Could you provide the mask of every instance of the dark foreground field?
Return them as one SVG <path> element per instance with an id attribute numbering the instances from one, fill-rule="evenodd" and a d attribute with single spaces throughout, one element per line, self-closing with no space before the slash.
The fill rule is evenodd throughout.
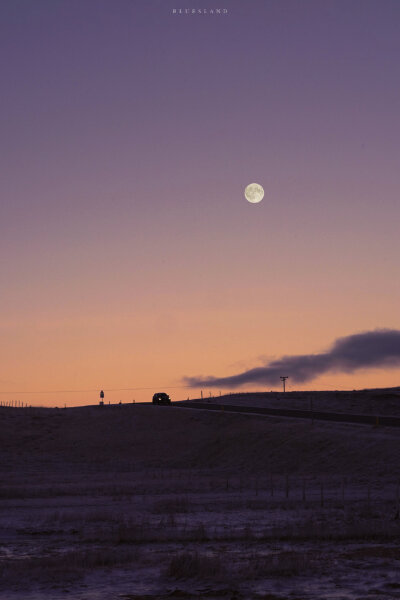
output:
<path id="1" fill-rule="evenodd" d="M 0 490 L 0 525 L 1 599 L 54 600 L 66 597 L 82 600 L 187 598 L 228 599 L 387 599 L 400 597 L 400 557 L 399 480 L 400 438 L 398 429 L 300 421 L 170 407 L 127 405 L 59 410 L 0 408 L 1 485 Z"/>

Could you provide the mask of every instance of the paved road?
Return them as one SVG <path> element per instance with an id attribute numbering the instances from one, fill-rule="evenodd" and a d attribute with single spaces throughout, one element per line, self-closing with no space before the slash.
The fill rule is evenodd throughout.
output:
<path id="1" fill-rule="evenodd" d="M 246 413 L 265 415 L 319 420 L 349 423 L 357 423 L 375 425 L 380 425 L 396 427 L 400 427 L 400 417 L 389 416 L 362 415 L 347 413 L 336 413 L 295 409 L 256 407 L 199 402 L 192 401 L 188 402 L 184 402 L 174 403 L 172 404 L 177 407 L 211 410 Z"/>

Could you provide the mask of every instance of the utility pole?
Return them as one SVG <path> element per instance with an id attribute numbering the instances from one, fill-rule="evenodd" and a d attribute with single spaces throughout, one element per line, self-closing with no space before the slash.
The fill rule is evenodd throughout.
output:
<path id="1" fill-rule="evenodd" d="M 285 386 L 286 380 L 290 377 L 286 376 L 280 376 L 280 378 L 283 384 L 283 393 L 285 393 Z"/>

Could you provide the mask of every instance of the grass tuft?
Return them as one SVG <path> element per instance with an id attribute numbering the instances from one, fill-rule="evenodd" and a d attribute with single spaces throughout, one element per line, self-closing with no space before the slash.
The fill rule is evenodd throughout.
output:
<path id="1" fill-rule="evenodd" d="M 196 552 L 182 552 L 172 557 L 167 569 L 167 576 L 174 579 L 190 579 L 213 580 L 219 580 L 226 576 L 226 569 L 220 557 L 207 555 Z"/>

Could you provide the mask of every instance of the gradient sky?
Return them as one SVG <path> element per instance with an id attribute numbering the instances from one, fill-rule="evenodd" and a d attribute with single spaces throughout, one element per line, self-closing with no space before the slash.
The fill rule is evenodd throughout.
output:
<path id="1" fill-rule="evenodd" d="M 98 402 L 98 391 L 23 395 L 20 391 L 148 389 L 106 393 L 106 401 L 145 401 L 156 391 L 169 390 L 173 399 L 198 396 L 199 390 L 180 388 L 183 376 L 206 375 L 227 376 L 287 354 L 322 352 L 338 337 L 382 327 L 399 328 L 400 187 L 400 3 L 396 0 L 239 0 L 179 2 L 163 0 L 4 0 L 0 3 L 1 125 L 0 148 L 0 306 L 0 399 L 58 406 Z M 399 368 L 324 376 L 303 387 L 313 389 L 400 385 Z M 243 197 L 243 188 L 253 180 L 265 186 L 265 199 L 258 205 L 250 205 Z M 172 8 L 228 7 L 228 15 L 173 15 Z"/>

